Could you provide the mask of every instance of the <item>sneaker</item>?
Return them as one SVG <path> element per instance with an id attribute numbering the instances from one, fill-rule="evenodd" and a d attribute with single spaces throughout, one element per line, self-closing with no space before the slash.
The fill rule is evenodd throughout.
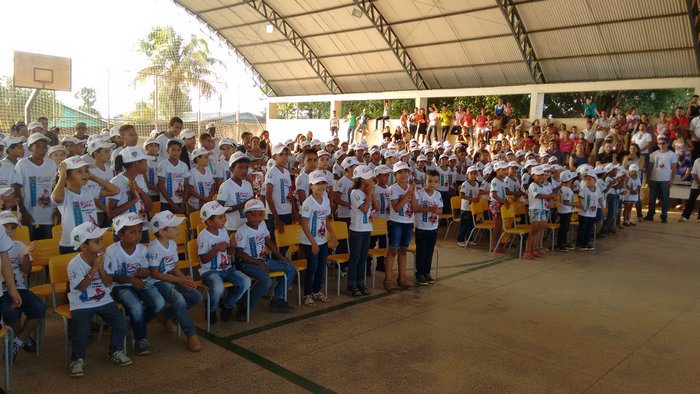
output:
<path id="1" fill-rule="evenodd" d="M 477 246 L 478 244 L 478 242 L 476 241 L 471 241 L 467 244 L 473 246 Z"/>
<path id="2" fill-rule="evenodd" d="M 626 227 L 632 226 L 631 225 L 631 223 L 627 221 L 625 221 L 621 224 Z"/>
<path id="3" fill-rule="evenodd" d="M 574 250 L 575 248 L 575 246 L 569 243 L 564 245 L 567 250 Z"/>
<path id="4" fill-rule="evenodd" d="M 457 245 L 460 247 L 466 247 L 467 244 L 464 242 L 457 242 Z"/>
<path id="5" fill-rule="evenodd" d="M 595 250 L 595 248 L 593 246 L 589 245 L 588 245 L 582 250 L 591 251 Z"/>
<path id="6" fill-rule="evenodd" d="M 417 284 L 423 286 L 427 286 L 430 284 L 427 278 L 423 275 L 417 275 L 415 276 L 416 282 Z"/>
<path id="7" fill-rule="evenodd" d="M 357 297 L 362 296 L 362 292 L 360 291 L 359 287 L 355 286 L 356 287 L 353 287 L 351 291 L 351 295 L 354 297 Z"/>
<path id="8" fill-rule="evenodd" d="M 36 353 L 37 349 L 37 346 L 35 341 L 29 335 L 22 344 L 22 349 L 30 353 Z"/>
<path id="9" fill-rule="evenodd" d="M 127 366 L 133 364 L 133 361 L 127 356 L 125 351 L 123 350 L 119 350 L 121 351 L 116 351 L 108 355 L 109 360 L 113 363 L 120 366 Z"/>
<path id="10" fill-rule="evenodd" d="M 321 291 L 314 293 L 312 295 L 314 301 L 325 302 L 323 303 L 329 302 L 329 300 L 328 296 Z"/>
<path id="11" fill-rule="evenodd" d="M 17 342 L 13 340 L 11 346 L 11 357 L 10 355 L 13 364 L 15 363 L 17 355 L 22 348 L 22 344 Z"/>
<path id="12" fill-rule="evenodd" d="M 561 245 L 557 245 L 555 248 L 556 251 L 561 252 L 567 252 L 570 250 L 565 247 L 566 246 Z"/>
<path id="13" fill-rule="evenodd" d="M 226 308 L 222 306 L 221 309 L 221 318 L 222 322 L 228 322 L 230 319 L 233 312 L 232 308 Z"/>
<path id="14" fill-rule="evenodd" d="M 637 224 L 630 221 L 628 223 L 629 226 L 636 226 Z"/>
<path id="15" fill-rule="evenodd" d="M 137 355 L 149 355 L 151 352 L 150 345 L 147 337 L 136 342 L 134 352 Z"/>
<path id="16" fill-rule="evenodd" d="M 588 249 L 588 248 L 584 246 L 580 246 L 579 248 L 578 246 L 578 250 L 583 251 L 587 251 Z"/>
<path id="17" fill-rule="evenodd" d="M 645 221 L 653 221 L 653 217 L 646 216 L 642 219 Z"/>
<path id="18" fill-rule="evenodd" d="M 85 372 L 85 366 L 84 359 L 80 358 L 82 359 L 78 359 L 71 362 L 69 368 L 71 377 L 80 377 L 84 376 Z"/>
<path id="19" fill-rule="evenodd" d="M 268 309 L 273 312 L 282 313 L 288 313 L 292 312 L 294 308 L 289 305 L 286 301 L 279 299 L 273 299 L 270 303 Z"/>
<path id="20" fill-rule="evenodd" d="M 305 306 L 310 307 L 314 307 L 316 304 L 314 300 L 312 295 L 306 295 L 303 297 L 302 304 Z"/>
<path id="21" fill-rule="evenodd" d="M 428 279 L 429 284 L 433 284 L 435 283 L 435 279 L 433 278 L 428 274 L 426 277 L 427 281 Z"/>
<path id="22" fill-rule="evenodd" d="M 679 222 L 687 222 L 690 220 L 684 217 L 681 217 L 679 220 Z"/>
<path id="23" fill-rule="evenodd" d="M 371 295 L 372 293 L 366 286 L 362 285 L 358 287 L 363 296 Z"/>

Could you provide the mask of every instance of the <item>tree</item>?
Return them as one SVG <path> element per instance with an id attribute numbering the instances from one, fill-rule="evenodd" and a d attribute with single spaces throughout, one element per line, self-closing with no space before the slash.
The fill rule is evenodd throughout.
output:
<path id="1" fill-rule="evenodd" d="M 84 112 L 98 116 L 101 116 L 99 112 L 93 107 L 97 99 L 97 95 L 95 89 L 91 87 L 83 87 L 73 96 L 77 99 L 81 100 L 81 103 L 78 108 L 79 109 Z"/>
<path id="2" fill-rule="evenodd" d="M 134 111 L 131 112 L 123 116 L 125 119 L 139 123 L 150 122 L 154 121 L 155 111 L 154 107 L 151 103 L 144 101 L 140 101 L 136 103 Z"/>
<path id="3" fill-rule="evenodd" d="M 11 125 L 20 120 L 24 120 L 24 106 L 31 92 L 31 89 L 15 88 L 12 77 L 6 76 L 0 76 L 0 127 L 5 131 L 9 131 Z M 44 115 L 47 116 L 51 115 L 54 102 L 52 92 L 45 90 L 40 90 L 38 96 L 34 102 L 32 109 L 33 118 Z"/>
<path id="4" fill-rule="evenodd" d="M 620 107 L 624 114 L 630 107 L 636 107 L 638 114 L 645 113 L 655 118 L 662 111 L 672 111 L 677 106 L 686 107 L 693 93 L 693 89 L 661 89 L 657 90 L 615 91 L 585 92 L 545 94 L 544 116 L 550 115 L 554 118 L 577 118 L 582 116 L 585 97 L 591 96 L 599 111 L 605 110 L 611 112 L 616 107 Z"/>
<path id="5" fill-rule="evenodd" d="M 161 26 L 153 29 L 146 38 L 139 41 L 137 51 L 146 55 L 151 64 L 138 72 L 134 82 L 142 82 L 150 78 L 157 77 L 158 100 L 160 105 L 159 114 L 168 117 L 182 114 L 184 108 L 192 109 L 189 100 L 189 89 L 198 89 L 203 98 L 210 98 L 217 90 L 207 79 L 215 76 L 213 65 L 223 65 L 220 61 L 210 56 L 208 44 L 205 40 L 194 35 L 186 40 L 170 26 Z"/>

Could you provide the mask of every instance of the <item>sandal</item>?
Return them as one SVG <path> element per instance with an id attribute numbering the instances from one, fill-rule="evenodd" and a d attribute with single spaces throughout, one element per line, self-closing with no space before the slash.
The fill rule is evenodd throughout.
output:
<path id="1" fill-rule="evenodd" d="M 360 286 L 359 289 L 362 295 L 370 295 L 373 293 L 365 286 Z"/>
<path id="2" fill-rule="evenodd" d="M 358 297 L 362 295 L 362 293 L 358 287 L 353 287 L 351 291 L 351 295 L 354 297 Z"/>
<path id="3" fill-rule="evenodd" d="M 401 289 L 406 290 L 410 289 L 413 287 L 413 283 L 404 278 L 405 279 L 399 279 L 397 282 L 398 285 Z"/>
<path id="4" fill-rule="evenodd" d="M 315 306 L 315 302 L 312 295 L 305 295 L 303 298 L 303 305 L 306 306 L 311 307 Z"/>
<path id="5" fill-rule="evenodd" d="M 328 299 L 327 295 L 320 291 L 316 293 L 314 293 L 312 295 L 313 299 L 316 301 L 323 302 L 329 302 L 329 297 Z"/>
<path id="6" fill-rule="evenodd" d="M 400 291 L 398 287 L 397 288 L 393 281 L 389 280 L 384 280 L 383 283 L 384 289 L 391 293 L 397 293 Z"/>

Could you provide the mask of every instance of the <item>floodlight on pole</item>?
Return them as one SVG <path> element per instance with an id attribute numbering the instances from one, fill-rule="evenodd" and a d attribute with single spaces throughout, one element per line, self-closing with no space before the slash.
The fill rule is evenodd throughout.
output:
<path id="1" fill-rule="evenodd" d="M 351 12 L 352 15 L 357 18 L 362 18 L 363 14 L 362 10 L 361 9 L 357 7 L 353 7 L 352 11 Z"/>
<path id="2" fill-rule="evenodd" d="M 266 27 L 266 33 L 270 34 L 273 33 L 274 29 L 274 26 L 271 24 L 267 24 Z"/>

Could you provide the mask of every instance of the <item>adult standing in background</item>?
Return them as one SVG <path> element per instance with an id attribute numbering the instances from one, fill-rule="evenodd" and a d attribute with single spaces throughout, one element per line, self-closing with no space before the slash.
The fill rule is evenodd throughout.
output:
<path id="1" fill-rule="evenodd" d="M 457 110 L 454 115 L 455 115 L 454 118 L 453 123 L 450 134 L 455 135 L 459 135 L 461 131 L 466 113 L 464 110 L 462 105 L 458 105 Z"/>
<path id="2" fill-rule="evenodd" d="M 637 131 L 632 135 L 631 140 L 631 144 L 636 144 L 639 148 L 639 154 L 643 162 L 640 166 L 642 176 L 644 181 L 647 181 L 647 171 L 649 160 L 650 150 L 652 146 L 652 138 L 651 134 L 647 130 L 647 125 L 644 123 L 640 123 L 637 127 Z"/>
<path id="3" fill-rule="evenodd" d="M 212 122 L 209 122 L 205 127 L 205 133 L 211 135 L 213 144 L 214 144 L 214 147 L 212 151 L 213 153 L 213 157 L 217 158 L 217 161 L 221 156 L 219 148 L 219 143 L 220 139 L 216 137 L 216 124 Z"/>
<path id="4" fill-rule="evenodd" d="M 375 121 L 375 129 L 376 131 L 380 131 L 384 128 L 386 123 L 385 122 L 390 119 L 390 116 L 391 104 L 389 100 L 385 100 L 384 103 L 383 112 L 381 117 L 377 117 Z M 381 130 L 379 127 L 379 123 L 380 119 L 382 123 Z"/>
<path id="5" fill-rule="evenodd" d="M 649 201 L 649 208 L 644 220 L 652 222 L 655 214 L 656 202 L 658 197 L 661 201 L 661 214 L 660 216 L 662 224 L 667 222 L 667 214 L 670 203 L 670 189 L 672 185 L 672 179 L 673 175 L 676 171 L 677 161 L 676 154 L 668 149 L 669 143 L 667 137 L 659 137 L 657 143 L 660 150 L 653 152 L 650 156 L 650 163 L 648 171 L 649 186 L 650 190 Z"/>
<path id="6" fill-rule="evenodd" d="M 691 139 L 693 147 L 692 154 L 692 158 L 693 162 L 698 158 L 700 158 L 700 116 L 696 116 L 690 121 L 689 128 L 689 138 Z"/>
<path id="7" fill-rule="evenodd" d="M 169 127 L 167 131 L 163 133 L 156 137 L 160 144 L 160 149 L 159 158 L 168 158 L 167 148 L 167 144 L 168 140 L 172 139 L 177 138 L 182 130 L 183 126 L 183 122 L 181 118 L 177 117 L 172 117 L 169 121 Z"/>
<path id="8" fill-rule="evenodd" d="M 450 128 L 453 116 L 453 112 L 449 108 L 448 103 L 443 103 L 442 107 L 442 111 L 440 112 L 440 116 L 442 127 L 441 132 L 442 130 L 442 142 L 446 141 L 447 135 Z M 437 135 L 436 138 L 437 140 Z"/>
<path id="9" fill-rule="evenodd" d="M 87 132 L 87 127 L 86 123 L 82 122 L 78 122 L 75 127 L 74 138 L 75 138 L 79 140 L 87 140 L 88 137 Z"/>

